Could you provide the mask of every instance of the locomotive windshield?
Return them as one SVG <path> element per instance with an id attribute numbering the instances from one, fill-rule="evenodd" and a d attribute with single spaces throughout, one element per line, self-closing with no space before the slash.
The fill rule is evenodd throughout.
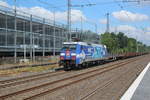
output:
<path id="1" fill-rule="evenodd" d="M 76 44 L 64 44 L 62 50 L 68 50 L 66 49 L 72 50 L 76 50 Z"/>

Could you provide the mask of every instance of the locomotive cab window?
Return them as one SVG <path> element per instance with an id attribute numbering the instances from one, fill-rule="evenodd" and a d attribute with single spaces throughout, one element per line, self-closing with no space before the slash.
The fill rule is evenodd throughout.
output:
<path id="1" fill-rule="evenodd" d="M 64 44 L 62 50 L 68 50 L 66 49 L 72 50 L 76 50 L 76 44 Z"/>

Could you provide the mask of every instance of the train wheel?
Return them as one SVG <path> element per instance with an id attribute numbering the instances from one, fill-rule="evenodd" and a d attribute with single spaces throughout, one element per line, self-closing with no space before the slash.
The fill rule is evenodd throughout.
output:
<path id="1" fill-rule="evenodd" d="M 69 71 L 71 68 L 69 66 L 65 65 L 64 68 L 65 71 Z"/>
<path id="2" fill-rule="evenodd" d="M 84 67 L 87 68 L 88 68 L 89 64 L 87 63 L 86 62 Z"/>

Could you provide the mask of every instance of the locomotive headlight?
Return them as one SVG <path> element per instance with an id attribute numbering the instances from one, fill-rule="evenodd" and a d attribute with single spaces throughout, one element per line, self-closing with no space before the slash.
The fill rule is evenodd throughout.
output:
<path id="1" fill-rule="evenodd" d="M 76 53 L 71 53 L 71 56 L 76 56 Z"/>
<path id="2" fill-rule="evenodd" d="M 65 53 L 60 53 L 60 56 L 65 56 Z"/>
<path id="3" fill-rule="evenodd" d="M 71 58 L 72 60 L 76 60 L 76 53 L 71 53 Z"/>

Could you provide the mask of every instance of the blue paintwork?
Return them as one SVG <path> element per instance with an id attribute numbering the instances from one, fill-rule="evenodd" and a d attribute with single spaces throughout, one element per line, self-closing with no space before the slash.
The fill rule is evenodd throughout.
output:
<path id="1" fill-rule="evenodd" d="M 88 44 L 84 42 L 73 42 L 69 44 L 74 44 L 76 47 L 77 48 L 73 50 L 69 50 L 70 53 L 69 56 L 67 56 L 66 51 L 67 50 L 63 50 L 62 48 L 61 53 L 65 54 L 63 56 L 65 61 L 66 60 L 71 60 L 72 56 L 72 54 L 76 54 L 76 60 L 75 58 L 76 65 L 81 64 L 84 62 L 86 62 L 90 60 L 90 61 L 93 60 L 97 59 L 101 59 L 107 56 L 108 54 L 107 55 L 107 50 L 105 46 L 104 45 L 92 44 Z"/>

